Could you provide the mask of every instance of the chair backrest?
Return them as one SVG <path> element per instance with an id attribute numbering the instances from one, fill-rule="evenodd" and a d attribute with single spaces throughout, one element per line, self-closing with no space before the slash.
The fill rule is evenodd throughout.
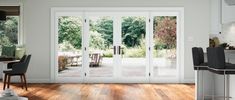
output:
<path id="1" fill-rule="evenodd" d="M 94 54 L 93 53 L 91 57 L 92 61 L 94 61 L 96 63 L 98 63 L 99 55 L 100 54 L 95 53 Z"/>
<path id="2" fill-rule="evenodd" d="M 31 55 L 28 55 L 25 61 L 25 66 L 26 67 L 22 68 L 24 73 L 26 73 L 26 72 L 28 68 L 29 63 L 31 58 Z"/>
<path id="3" fill-rule="evenodd" d="M 28 68 L 29 63 L 31 58 L 31 55 L 27 55 L 24 61 L 25 62 L 20 62 L 20 65 L 15 67 L 12 67 L 13 72 L 19 74 L 21 74 L 26 73 L 26 72 Z"/>
<path id="4" fill-rule="evenodd" d="M 20 60 L 20 62 L 24 62 L 26 59 L 27 55 L 24 55 Z"/>
<path id="5" fill-rule="evenodd" d="M 193 62 L 194 66 L 198 66 L 203 63 L 204 63 L 204 53 L 202 48 L 200 47 L 193 47 L 192 50 Z"/>
<path id="6" fill-rule="evenodd" d="M 208 63 L 208 67 L 218 69 L 224 69 L 225 67 L 225 58 L 224 49 L 221 47 L 208 47 L 207 50 Z"/>

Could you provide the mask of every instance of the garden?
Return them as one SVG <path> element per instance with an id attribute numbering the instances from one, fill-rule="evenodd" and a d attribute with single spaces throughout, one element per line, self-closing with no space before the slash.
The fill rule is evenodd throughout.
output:
<path id="1" fill-rule="evenodd" d="M 145 57 L 146 53 L 145 32 L 146 34 L 145 27 L 146 21 L 145 17 L 135 17 L 131 16 L 129 17 L 122 17 L 122 28 L 121 26 L 122 31 L 121 36 L 122 34 L 122 53 L 124 57 L 135 58 L 141 57 Z M 154 18 L 154 37 L 153 35 L 154 43 L 154 57 L 160 57 L 175 58 L 176 56 L 176 16 L 158 16 Z M 90 52 L 101 51 L 104 57 L 113 57 L 113 21 L 111 17 L 95 17 L 90 19 L 90 31 L 90 35 L 89 42 Z M 82 17 L 63 16 L 59 18 L 59 40 L 58 38 L 59 46 L 59 51 L 81 52 L 82 42 Z"/>

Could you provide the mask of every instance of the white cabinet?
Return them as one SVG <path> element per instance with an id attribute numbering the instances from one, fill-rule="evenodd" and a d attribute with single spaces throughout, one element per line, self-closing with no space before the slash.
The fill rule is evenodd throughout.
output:
<path id="1" fill-rule="evenodd" d="M 221 21 L 221 16 L 220 12 L 221 12 L 220 8 L 221 4 L 220 6 L 220 0 L 211 0 L 211 34 L 219 34 L 221 31 L 221 23 L 220 25 Z"/>
<path id="2" fill-rule="evenodd" d="M 230 7 L 227 3 L 226 4 L 224 0 L 211 0 L 211 34 L 219 34 L 222 30 L 221 23 L 224 24 L 231 22 L 235 22 L 235 5 L 230 5 Z M 221 4 L 222 2 L 222 6 Z"/>
<path id="3" fill-rule="evenodd" d="M 234 22 L 235 20 L 235 12 L 234 14 L 235 10 L 235 5 L 233 5 L 229 6 L 228 4 L 223 1 L 225 0 L 223 0 L 222 5 L 222 15 L 223 15 L 222 19 L 222 23 L 225 24 L 230 22 Z"/>

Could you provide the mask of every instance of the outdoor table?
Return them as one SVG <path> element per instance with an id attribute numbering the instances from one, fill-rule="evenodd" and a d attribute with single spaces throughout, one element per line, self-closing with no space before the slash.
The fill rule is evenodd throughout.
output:
<path id="1" fill-rule="evenodd" d="M 79 59 L 81 56 L 82 55 L 69 55 L 68 57 L 67 55 L 69 62 L 70 60 L 71 66 L 74 65 L 78 65 Z"/>

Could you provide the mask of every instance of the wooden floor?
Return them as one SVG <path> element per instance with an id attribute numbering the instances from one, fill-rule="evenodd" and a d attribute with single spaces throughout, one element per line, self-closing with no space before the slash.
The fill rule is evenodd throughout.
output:
<path id="1" fill-rule="evenodd" d="M 18 84 L 13 84 L 10 88 L 17 92 L 18 95 L 22 96 L 27 97 L 31 100 L 194 100 L 194 93 L 195 88 L 194 84 L 29 84 L 29 86 L 28 91 L 23 90 Z M 1 89 L 2 87 L 2 83 L 0 87 Z"/>

